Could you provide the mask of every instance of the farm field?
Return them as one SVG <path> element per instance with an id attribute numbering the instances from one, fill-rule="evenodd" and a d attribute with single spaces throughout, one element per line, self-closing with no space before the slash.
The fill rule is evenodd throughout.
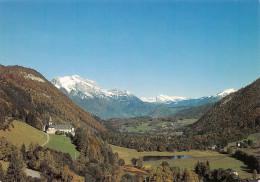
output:
<path id="1" fill-rule="evenodd" d="M 198 120 L 193 118 L 191 119 L 187 119 L 179 120 L 176 122 L 183 125 L 187 125 L 192 124 Z"/>
<path id="2" fill-rule="evenodd" d="M 7 130 L 5 132 L 4 130 L 0 130 L 0 137 L 4 137 L 9 141 L 15 145 L 20 148 L 23 142 L 28 150 L 28 148 L 31 142 L 37 143 L 40 145 L 44 143 L 47 139 L 47 138 L 44 132 L 37 129 L 23 122 L 15 120 L 11 123 L 15 126 L 10 130 L 12 131 Z"/>
<path id="3" fill-rule="evenodd" d="M 168 160 L 148 161 L 144 161 L 143 163 L 145 168 L 148 169 L 156 169 L 158 165 L 160 165 L 163 161 L 167 161 L 171 167 L 176 166 L 176 167 L 194 169 L 194 166 L 198 161 L 203 162 L 209 161 L 212 170 L 213 169 L 222 168 L 226 169 L 230 168 L 238 172 L 240 177 L 243 178 L 247 178 L 252 177 L 252 173 L 249 173 L 245 170 L 247 166 L 243 164 L 244 163 L 240 161 L 228 156 L 228 155 L 219 153 L 214 151 L 193 151 L 195 150 L 184 152 L 159 152 L 155 151 L 151 152 L 137 152 L 136 150 L 110 145 L 113 151 L 118 153 L 119 154 L 119 158 L 121 158 L 125 160 L 126 164 L 131 164 L 131 159 L 134 158 L 132 157 L 137 158 L 145 156 L 167 156 L 182 155 L 191 156 L 190 158 L 178 160 Z"/>
<path id="4" fill-rule="evenodd" d="M 162 121 L 164 120 L 157 122 L 159 121 L 153 121 L 145 120 L 145 119 L 139 124 L 134 123 L 136 122 L 131 123 L 131 122 L 126 125 L 125 124 L 121 125 L 120 129 L 118 130 L 121 132 L 136 132 L 141 133 L 148 132 L 152 132 L 160 130 L 165 131 L 163 130 L 167 131 L 172 128 L 177 129 L 175 128 L 183 127 L 183 126 L 191 124 L 197 121 L 198 120 L 193 118 L 191 119 L 185 119 L 179 120 L 176 122 Z M 160 132 L 158 133 L 162 133 L 164 132 Z M 178 134 L 179 136 L 179 133 Z"/>
<path id="5" fill-rule="evenodd" d="M 72 144 L 70 138 L 65 136 L 51 134 L 49 135 L 50 139 L 49 142 L 44 146 L 50 148 L 51 148 L 64 153 L 69 153 L 73 160 L 74 158 L 75 160 L 75 153 L 76 155 L 76 159 L 79 155 L 79 152 L 76 150 L 75 145 Z"/>

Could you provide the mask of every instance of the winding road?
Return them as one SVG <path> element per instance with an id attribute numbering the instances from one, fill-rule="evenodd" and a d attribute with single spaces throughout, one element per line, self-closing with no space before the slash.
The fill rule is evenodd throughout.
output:
<path id="1" fill-rule="evenodd" d="M 40 146 L 42 146 L 46 145 L 49 141 L 49 134 L 47 133 L 44 134 L 47 136 L 47 139 L 45 143 Z"/>
<path id="2" fill-rule="evenodd" d="M 30 176 L 34 178 L 35 177 L 36 178 L 40 178 L 40 172 L 26 168 L 24 172 L 25 172 L 27 176 Z M 40 146 L 42 146 L 46 145 L 49 141 L 49 134 L 48 134 L 44 132 L 47 137 L 47 139 L 45 143 Z"/>

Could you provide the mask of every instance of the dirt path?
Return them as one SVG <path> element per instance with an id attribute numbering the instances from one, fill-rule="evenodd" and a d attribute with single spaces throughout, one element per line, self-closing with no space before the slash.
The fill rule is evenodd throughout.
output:
<path id="1" fill-rule="evenodd" d="M 47 139 L 45 143 L 40 146 L 42 146 L 46 145 L 49 141 L 49 134 L 45 133 L 45 134 L 47 137 Z"/>
<path id="2" fill-rule="evenodd" d="M 121 167 L 125 172 L 129 172 L 143 175 L 147 175 L 149 174 L 145 171 L 134 167 L 129 165 L 126 165 Z"/>

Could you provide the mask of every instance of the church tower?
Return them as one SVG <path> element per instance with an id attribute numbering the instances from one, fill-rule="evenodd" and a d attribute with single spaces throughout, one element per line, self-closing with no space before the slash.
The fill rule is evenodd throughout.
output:
<path id="1" fill-rule="evenodd" d="M 52 118 L 50 116 L 49 121 L 49 126 L 52 125 Z"/>

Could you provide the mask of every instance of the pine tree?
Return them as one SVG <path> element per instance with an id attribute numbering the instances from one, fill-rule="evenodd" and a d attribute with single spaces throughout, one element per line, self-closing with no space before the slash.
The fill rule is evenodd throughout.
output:
<path id="1" fill-rule="evenodd" d="M 208 160 L 205 164 L 205 162 L 199 162 L 198 160 L 197 164 L 196 164 L 194 169 L 195 173 L 197 173 L 202 180 L 207 181 L 210 179 L 210 172 L 211 174 L 210 166 Z"/>
<path id="2" fill-rule="evenodd" d="M 136 158 L 132 158 L 131 161 L 132 165 L 136 166 L 137 160 Z"/>
<path id="3" fill-rule="evenodd" d="M 143 167 L 143 158 L 141 157 L 137 159 L 137 167 L 140 169 L 144 168 Z"/>
<path id="4" fill-rule="evenodd" d="M 21 153 L 24 161 L 28 160 L 27 159 L 27 155 L 26 150 L 24 142 L 20 150 Z"/>
<path id="5" fill-rule="evenodd" d="M 206 164 L 210 169 L 210 165 L 208 160 L 207 160 Z"/>
<path id="6" fill-rule="evenodd" d="M 7 170 L 6 177 L 6 181 L 15 182 L 25 181 L 25 175 L 23 171 L 23 161 L 20 154 L 15 150 L 11 152 L 11 160 L 9 166 Z"/>
<path id="7" fill-rule="evenodd" d="M 0 164 L 0 181 L 4 181 L 4 173 L 1 162 Z"/>

